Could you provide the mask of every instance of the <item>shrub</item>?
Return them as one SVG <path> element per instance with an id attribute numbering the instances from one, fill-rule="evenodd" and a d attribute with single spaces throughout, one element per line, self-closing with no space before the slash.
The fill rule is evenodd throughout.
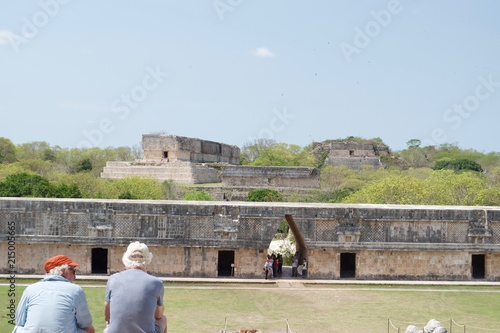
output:
<path id="1" fill-rule="evenodd" d="M 283 196 L 278 191 L 269 189 L 256 189 L 249 192 L 248 195 L 247 201 L 254 202 L 282 202 L 283 200 Z"/>
<path id="2" fill-rule="evenodd" d="M 191 190 L 184 195 L 183 200 L 194 201 L 212 201 L 215 200 L 211 197 L 209 193 L 204 190 Z"/>

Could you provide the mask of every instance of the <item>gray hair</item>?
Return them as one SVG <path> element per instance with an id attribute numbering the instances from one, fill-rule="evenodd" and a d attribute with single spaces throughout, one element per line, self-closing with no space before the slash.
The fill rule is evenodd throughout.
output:
<path id="1" fill-rule="evenodd" d="M 46 275 L 46 276 L 53 275 L 57 275 L 62 276 L 64 270 L 66 270 L 70 268 L 71 267 L 67 264 L 63 264 L 63 265 L 55 267 L 49 271 Z"/>

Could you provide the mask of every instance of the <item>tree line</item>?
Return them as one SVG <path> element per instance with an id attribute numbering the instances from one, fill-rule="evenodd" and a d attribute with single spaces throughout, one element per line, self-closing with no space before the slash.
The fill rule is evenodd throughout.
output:
<path id="1" fill-rule="evenodd" d="M 241 164 L 260 166 L 302 166 L 319 168 L 321 172 L 321 188 L 302 194 L 283 195 L 274 189 L 257 190 L 249 193 L 248 198 L 253 201 L 286 201 L 309 202 L 353 203 L 440 205 L 500 205 L 500 152 L 483 153 L 473 150 L 465 150 L 451 144 L 437 146 L 421 147 L 418 138 L 407 141 L 407 148 L 381 157 L 383 167 L 377 168 L 366 166 L 361 170 L 353 170 L 343 166 L 325 165 L 326 156 L 313 154 L 315 142 L 305 147 L 268 140 L 257 140 L 241 147 Z M 45 142 L 33 142 L 15 145 L 9 139 L 0 137 L 0 196 L 131 199 L 160 200 L 164 199 L 213 200 L 207 191 L 175 184 L 171 181 L 159 182 L 154 179 L 132 177 L 116 180 L 106 180 L 99 177 L 107 161 L 131 161 L 142 157 L 142 151 L 139 147 L 77 148 L 67 148 L 52 146 Z M 361 138 L 350 137 L 342 140 L 366 140 Z M 379 138 L 369 139 L 382 142 Z"/>

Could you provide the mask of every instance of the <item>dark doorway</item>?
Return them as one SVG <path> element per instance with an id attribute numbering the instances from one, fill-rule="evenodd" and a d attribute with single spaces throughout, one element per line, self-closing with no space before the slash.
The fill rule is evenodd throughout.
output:
<path id="1" fill-rule="evenodd" d="M 233 268 L 234 260 L 234 251 L 226 251 L 222 250 L 224 251 L 219 251 L 218 256 L 218 276 L 233 276 L 234 274 Z"/>
<path id="2" fill-rule="evenodd" d="M 472 257 L 472 278 L 475 279 L 484 279 L 485 277 L 485 255 L 483 254 L 473 254 Z"/>
<path id="3" fill-rule="evenodd" d="M 168 151 L 164 151 L 163 154 L 163 158 L 167 159 L 169 156 L 168 155 Z"/>
<path id="4" fill-rule="evenodd" d="M 356 272 L 355 273 L 356 265 L 356 254 L 354 253 L 341 253 L 340 262 L 340 278 L 355 278 Z"/>
<path id="5" fill-rule="evenodd" d="M 92 275 L 93 274 L 107 274 L 108 249 L 102 248 L 92 248 L 91 270 Z"/>

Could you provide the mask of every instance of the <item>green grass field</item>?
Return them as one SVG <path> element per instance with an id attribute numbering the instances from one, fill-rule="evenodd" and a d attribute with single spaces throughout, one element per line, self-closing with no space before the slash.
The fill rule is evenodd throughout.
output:
<path id="1" fill-rule="evenodd" d="M 437 319 L 450 331 L 450 320 L 466 325 L 466 332 L 483 333 L 500 332 L 500 287 L 414 286 L 350 285 L 306 285 L 295 288 L 281 288 L 275 285 L 193 284 L 180 284 L 165 283 L 165 298 L 166 312 L 169 324 L 169 333 L 197 332 L 220 333 L 225 327 L 227 332 L 238 332 L 243 328 L 257 328 L 263 333 L 286 332 L 287 324 L 292 332 L 308 333 L 339 332 L 376 333 L 388 332 L 388 320 L 402 332 L 411 324 L 422 327 L 431 319 Z M 84 288 L 93 317 L 96 332 L 102 332 L 104 326 L 103 313 L 104 284 L 79 281 Z M 0 286 L 0 305 L 3 310 L 1 314 L 0 333 L 12 332 L 13 325 L 8 324 L 9 286 Z M 17 300 L 21 295 L 26 281 L 17 280 L 15 290 Z M 465 332 L 463 327 L 453 325 L 452 332 Z M 399 332 L 392 326 L 389 332 Z M 8 282 L 0 280 L 0 284 Z"/>

